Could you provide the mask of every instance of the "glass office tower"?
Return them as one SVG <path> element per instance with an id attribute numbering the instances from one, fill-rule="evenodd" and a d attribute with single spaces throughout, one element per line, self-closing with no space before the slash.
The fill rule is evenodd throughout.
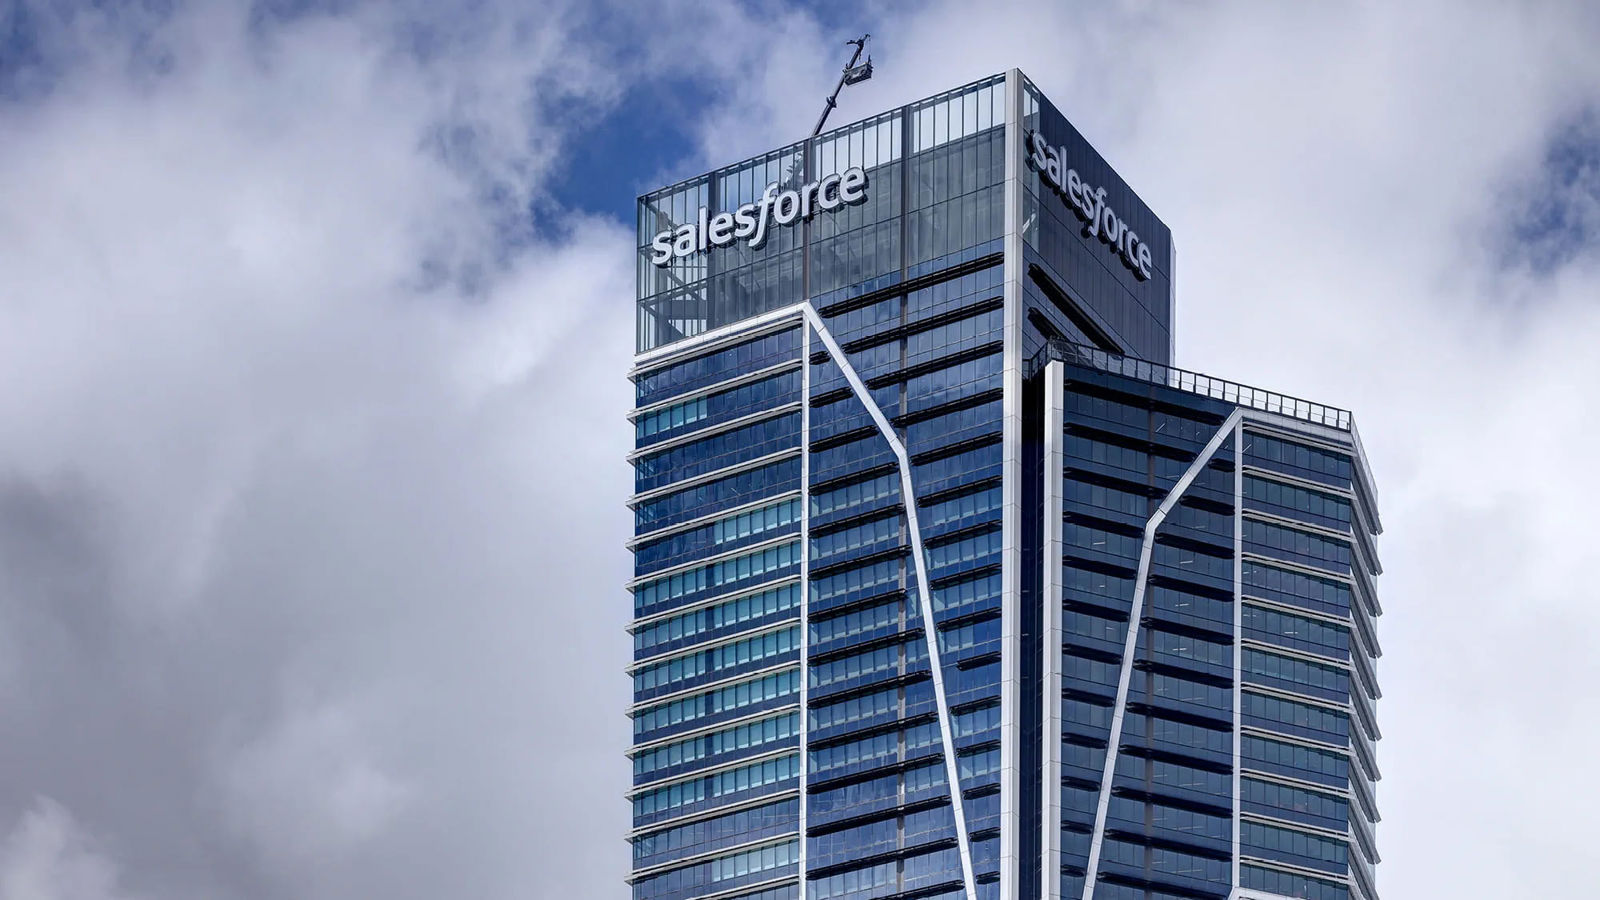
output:
<path id="1" fill-rule="evenodd" d="M 1350 414 L 1172 367 L 1172 239 L 1166 227 L 1021 73 L 1012 70 L 639 198 L 635 486 L 632 834 L 634 900 L 883 900 L 887 898 L 1296 898 L 1374 900 L 1376 576 L 1374 491 Z"/>

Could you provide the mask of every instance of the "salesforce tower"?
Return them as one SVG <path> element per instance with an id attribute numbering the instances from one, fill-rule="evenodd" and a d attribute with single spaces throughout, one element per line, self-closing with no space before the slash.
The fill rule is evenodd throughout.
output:
<path id="1" fill-rule="evenodd" d="M 1173 244 L 1170 231 L 1023 74 L 1014 69 L 645 195 L 638 202 L 634 484 L 631 834 L 633 900 L 1228 900 L 1375 900 L 1377 621 L 1376 492 L 1349 412 L 1177 368 L 1173 358 Z"/>

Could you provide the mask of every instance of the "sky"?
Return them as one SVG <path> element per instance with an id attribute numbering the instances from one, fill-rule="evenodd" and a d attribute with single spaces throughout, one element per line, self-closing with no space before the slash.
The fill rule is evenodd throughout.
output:
<path id="1" fill-rule="evenodd" d="M 1594 896 L 1600 772 L 1583 761 L 1600 740 L 1600 561 L 1588 498 L 1600 427 L 1600 6 L 1575 2 L 1070 3 L 463 0 L 84 3 L 0 0 L 0 900 L 618 897 L 625 889 L 628 515 L 633 196 L 807 134 L 856 34 L 870 30 L 877 76 L 843 95 L 837 125 L 1014 66 L 1025 70 L 1173 229 L 1178 249 L 1177 359 L 1184 367 L 1353 409 L 1376 474 L 1383 515 L 1380 888 L 1385 898 Z"/>

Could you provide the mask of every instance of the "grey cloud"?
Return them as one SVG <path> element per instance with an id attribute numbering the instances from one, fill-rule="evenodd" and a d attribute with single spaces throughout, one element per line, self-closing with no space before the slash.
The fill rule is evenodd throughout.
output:
<path id="1" fill-rule="evenodd" d="M 0 895 L 13 900 L 130 900 L 117 886 L 118 874 L 115 865 L 101 854 L 90 836 L 83 832 L 68 811 L 55 802 L 44 799 L 25 812 L 0 845 Z"/>
<path id="2" fill-rule="evenodd" d="M 62 882 L 139 898 L 596 896 L 624 890 L 626 639 L 626 425 L 631 239 L 624 224 L 566 215 L 542 238 L 520 218 L 567 152 L 574 105 L 611 103 L 632 79 L 686 71 L 726 86 L 701 123 L 706 166 L 803 135 L 841 58 L 833 35 L 801 11 L 720 3 L 695 20 L 687 3 L 631 9 L 488 3 L 448 16 L 418 2 L 248 17 L 239 7 L 202 3 L 139 24 L 157 55 L 134 58 L 128 32 L 83 15 L 53 42 L 51 74 L 0 115 L 0 614 L 0 898 L 75 897 Z M 1595 16 L 1579 5 L 1097 6 L 946 4 L 876 11 L 878 77 L 847 92 L 839 122 L 1016 64 L 1029 71 L 1175 228 L 1181 252 L 1179 358 L 1192 367 L 1355 408 L 1378 469 L 1386 514 L 1383 886 L 1389 896 L 1582 895 L 1586 849 L 1597 829 L 1581 799 L 1594 787 L 1571 753 L 1597 737 L 1590 647 L 1597 636 L 1587 510 L 1572 477 L 1593 465 L 1600 261 L 1590 240 L 1546 266 L 1501 266 L 1505 192 L 1539 173 L 1562 123 L 1596 99 Z M 626 54 L 614 45 L 664 28 Z"/>

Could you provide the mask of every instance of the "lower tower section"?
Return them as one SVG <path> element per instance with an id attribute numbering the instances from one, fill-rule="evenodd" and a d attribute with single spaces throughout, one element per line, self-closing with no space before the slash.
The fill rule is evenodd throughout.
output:
<path id="1" fill-rule="evenodd" d="M 1053 341 L 1029 366 L 1043 396 L 1043 646 L 1040 656 L 1044 755 L 1041 877 L 1057 876 L 1060 897 L 1221 900 L 1242 893 L 1331 900 L 1374 897 L 1375 676 L 1375 514 L 1359 441 L 1347 413 L 1082 346 Z"/>

